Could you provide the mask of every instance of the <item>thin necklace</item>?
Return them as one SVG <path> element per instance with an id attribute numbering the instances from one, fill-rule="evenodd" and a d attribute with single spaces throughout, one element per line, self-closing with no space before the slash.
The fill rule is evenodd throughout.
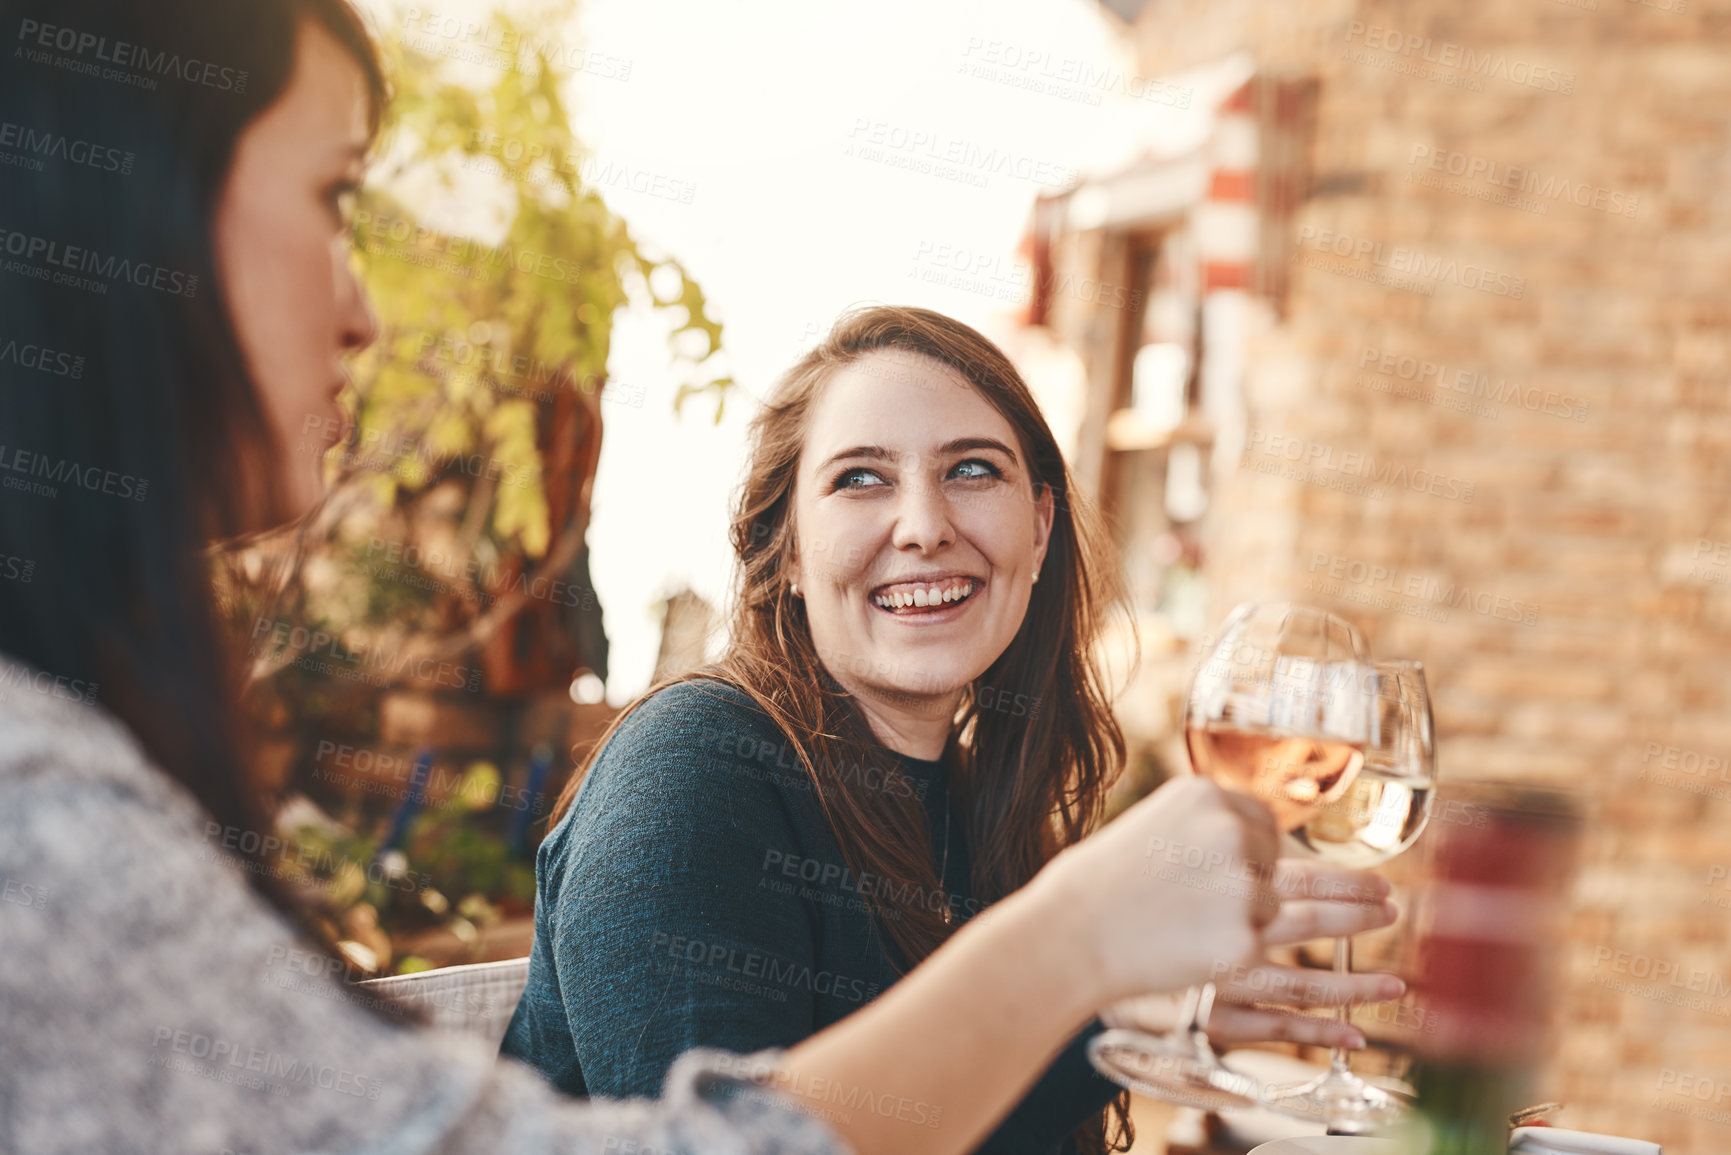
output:
<path id="1" fill-rule="evenodd" d="M 939 876 L 940 890 L 944 892 L 944 902 L 943 917 L 947 926 L 954 924 L 954 915 L 948 900 L 947 887 L 947 862 L 950 840 L 951 801 L 947 774 L 945 780 L 945 794 L 944 841 Z"/>

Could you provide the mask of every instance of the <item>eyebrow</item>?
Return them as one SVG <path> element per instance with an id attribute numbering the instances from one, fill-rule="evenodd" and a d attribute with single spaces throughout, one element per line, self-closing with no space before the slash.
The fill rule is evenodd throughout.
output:
<path id="1" fill-rule="evenodd" d="M 1019 464 L 1019 458 L 1011 448 L 998 440 L 986 437 L 964 437 L 951 440 L 938 448 L 938 455 L 943 456 L 977 450 L 990 450 L 1002 453 L 1014 464 Z M 844 460 L 858 458 L 885 461 L 895 461 L 898 455 L 885 447 L 877 445 L 861 445 L 849 448 L 834 454 L 819 466 L 820 471 L 826 470 L 831 466 Z"/>

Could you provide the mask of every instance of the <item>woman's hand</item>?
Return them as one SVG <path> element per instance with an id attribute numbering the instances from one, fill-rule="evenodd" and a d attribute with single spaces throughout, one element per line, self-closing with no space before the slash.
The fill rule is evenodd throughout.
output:
<path id="1" fill-rule="evenodd" d="M 1061 853 L 1028 885 L 1029 896 L 1042 904 L 1054 929 L 1082 946 L 1080 977 L 1100 996 L 1095 1007 L 1152 991 L 1175 991 L 1262 964 L 1264 931 L 1281 915 L 1280 897 L 1275 891 L 1278 836 L 1271 811 L 1260 802 L 1222 789 L 1206 779 L 1188 776 L 1167 783 L 1093 836 Z"/>
<path id="2" fill-rule="evenodd" d="M 1271 812 L 1252 798 L 1227 793 L 1204 779 L 1188 777 L 1169 783 L 1093 836 L 1059 854 L 1030 883 L 968 922 L 933 954 L 882 996 L 784 1054 L 774 1085 L 825 1105 L 824 1088 L 859 1088 L 881 1101 L 922 1103 L 941 1113 L 941 1129 L 872 1110 L 825 1114 L 860 1155 L 943 1155 L 976 1149 L 988 1130 L 1021 1098 L 1057 1052 L 1103 1006 L 1148 991 L 1176 990 L 1261 963 L 1264 931 L 1282 910 L 1274 885 L 1278 840 Z"/>
<path id="3" fill-rule="evenodd" d="M 1320 1046 L 1363 1047 L 1363 1033 L 1332 1018 L 1300 1013 L 1293 1008 L 1312 1010 L 1399 998 L 1406 985 L 1392 974 L 1368 973 L 1337 976 L 1333 972 L 1264 964 L 1234 967 L 1214 977 L 1218 994 L 1206 1028 L 1211 1042 L 1222 1048 L 1272 1040 Z M 1262 930 L 1263 947 L 1290 945 L 1323 937 L 1339 937 L 1388 926 L 1399 913 L 1388 899 L 1389 885 L 1375 874 L 1304 860 L 1281 860 L 1274 877 L 1274 889 L 1283 899 L 1279 914 Z M 1158 1034 L 1179 1028 L 1182 994 L 1162 993 L 1129 998 L 1113 1005 L 1100 1015 L 1107 1026 L 1130 1027 Z"/>

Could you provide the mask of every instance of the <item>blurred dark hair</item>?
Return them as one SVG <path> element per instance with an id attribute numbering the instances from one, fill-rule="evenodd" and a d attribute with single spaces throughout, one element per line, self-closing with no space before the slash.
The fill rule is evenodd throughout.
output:
<path id="1" fill-rule="evenodd" d="M 382 65 L 366 26 L 344 0 L 0 0 L 0 33 L 9 42 L 0 87 L 0 142 L 31 141 L 0 174 L 0 465 L 0 551 L 35 566 L 29 583 L 10 583 L 0 601 L 0 652 L 50 674 L 97 685 L 98 702 L 128 727 L 156 764 L 188 789 L 217 822 L 244 831 L 267 831 L 271 817 L 249 773 L 235 666 L 215 614 L 208 549 L 217 540 L 266 528 L 283 518 L 275 487 L 281 454 L 246 366 L 216 267 L 213 236 L 217 207 L 240 135 L 289 85 L 302 20 L 314 19 L 350 51 L 365 75 L 375 132 L 387 97 Z M 164 271 L 161 289 L 109 271 L 92 275 L 104 293 L 25 275 L 13 263 L 49 245 L 76 247 L 101 265 Z M 296 913 L 264 871 L 251 869 L 248 877 L 280 910 Z M 41 495 L 20 484 L 39 466 L 58 492 Z"/>

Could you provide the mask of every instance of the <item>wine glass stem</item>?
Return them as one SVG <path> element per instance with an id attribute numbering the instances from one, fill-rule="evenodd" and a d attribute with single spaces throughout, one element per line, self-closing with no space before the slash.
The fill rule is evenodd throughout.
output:
<path id="1" fill-rule="evenodd" d="M 1190 1031 L 1205 1036 L 1210 1021 L 1212 1009 L 1216 996 L 1216 989 L 1214 983 L 1210 982 L 1192 989 L 1195 997 L 1190 1018 Z"/>
<path id="2" fill-rule="evenodd" d="M 1351 937 L 1341 937 L 1336 939 L 1334 957 L 1334 970 L 1337 975 L 1349 975 L 1352 970 Z M 1344 1075 L 1350 1073 L 1349 1053 L 1346 1049 L 1337 1046 L 1331 1050 L 1330 1066 L 1333 1072 Z M 1351 1008 L 1349 1003 L 1342 1003 L 1338 1009 L 1338 1020 L 1344 1026 L 1351 1026 Z"/>

